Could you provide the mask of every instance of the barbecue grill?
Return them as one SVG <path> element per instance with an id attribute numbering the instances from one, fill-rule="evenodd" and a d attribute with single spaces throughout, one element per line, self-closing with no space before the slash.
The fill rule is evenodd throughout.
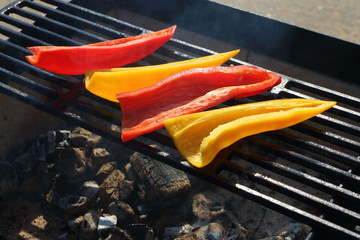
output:
<path id="1" fill-rule="evenodd" d="M 360 99 L 356 93 L 358 85 L 356 72 L 359 68 L 360 47 L 354 44 L 221 5 L 210 1 L 132 1 L 97 1 L 19 0 L 1 10 L 1 43 L 0 92 L 13 98 L 112 140 L 132 150 L 140 152 L 167 164 L 210 182 L 296 220 L 309 225 L 314 229 L 307 239 L 360 239 L 360 233 Z M 180 33 L 159 50 L 133 65 L 158 64 L 203 56 L 221 51 L 230 46 L 236 46 L 246 52 L 255 52 L 263 56 L 323 74 L 335 80 L 327 83 L 323 81 L 315 82 L 289 77 L 285 68 L 275 68 L 270 70 L 282 70 L 283 83 L 272 90 L 254 97 L 229 101 L 218 107 L 277 98 L 301 97 L 338 101 L 337 105 L 323 114 L 289 128 L 249 137 L 221 152 L 215 161 L 204 169 L 197 169 L 190 166 L 180 157 L 172 153 L 174 147 L 163 129 L 127 142 L 121 143 L 119 129 L 115 126 L 121 126 L 121 112 L 118 105 L 96 97 L 84 89 L 82 76 L 61 76 L 33 67 L 25 61 L 24 56 L 30 53 L 25 47 L 37 45 L 78 45 L 139 34 L 160 29 L 177 23 Z M 226 64 L 248 64 L 245 59 L 234 58 Z M 269 196 L 268 189 L 280 193 L 281 197 Z M 202 36 L 217 43 L 202 41 Z M 199 41 L 190 37 L 201 34 Z M 294 199 L 302 204 L 293 206 Z M 220 28 L 209 28 L 220 23 Z M 162 148 L 153 147 L 153 142 Z"/>

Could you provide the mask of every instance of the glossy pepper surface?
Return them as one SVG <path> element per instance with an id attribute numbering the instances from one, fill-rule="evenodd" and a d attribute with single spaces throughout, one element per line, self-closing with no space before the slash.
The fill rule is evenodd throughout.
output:
<path id="1" fill-rule="evenodd" d="M 241 65 L 242 66 L 199 68 L 193 69 L 181 72 L 161 81 L 153 86 L 135 91 L 126 93 L 118 94 L 117 98 L 120 104 L 122 112 L 122 140 L 127 141 L 135 137 L 155 130 L 163 127 L 163 120 L 182 115 L 201 111 L 219 104 L 229 99 L 246 97 L 258 94 L 267 90 L 280 83 L 281 79 L 278 75 L 260 68 Z"/>
<path id="2" fill-rule="evenodd" d="M 190 164 L 196 167 L 202 167 L 208 165 L 213 159 L 219 151 L 229 146 L 240 139 L 248 136 L 268 131 L 276 130 L 288 127 L 301 122 L 319 114 L 335 105 L 337 102 L 303 99 L 283 99 L 277 100 L 246 104 L 181 116 L 164 121 L 165 127 L 171 136 L 178 150 Z"/>
<path id="3" fill-rule="evenodd" d="M 138 67 L 131 67 L 117 68 L 98 70 L 88 71 L 85 76 L 85 88 L 89 91 L 98 96 L 106 99 L 110 101 L 117 102 L 116 94 L 134 91 L 143 88 L 151 86 L 164 79 L 179 72 L 194 68 L 200 68 L 218 66 L 229 60 L 232 57 L 239 53 L 240 50 L 235 50 L 229 52 L 221 53 L 193 59 L 157 65 Z"/>
<path id="4" fill-rule="evenodd" d="M 32 55 L 24 56 L 28 62 L 35 66 L 58 74 L 77 75 L 84 74 L 86 71 L 94 69 L 118 67 L 135 62 L 147 56 L 162 46 L 171 38 L 172 38 L 176 29 L 176 25 L 169 28 L 155 32 L 129 37 L 80 46 L 41 46 L 27 47 L 32 53 Z"/>

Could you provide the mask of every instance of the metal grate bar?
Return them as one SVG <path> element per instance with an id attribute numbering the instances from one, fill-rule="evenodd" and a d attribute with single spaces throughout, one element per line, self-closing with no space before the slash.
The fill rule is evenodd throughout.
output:
<path id="1" fill-rule="evenodd" d="M 0 25 L 0 32 L 4 34 L 5 35 L 10 37 L 12 41 L 21 39 L 23 41 L 19 43 L 19 45 L 28 43 L 30 45 L 37 45 L 35 44 L 42 45 L 49 45 L 49 44 L 36 38 L 29 36 L 26 35 L 20 32 L 15 31 L 9 28 L 4 27 Z M 1 21 L 1 17 L 4 15 L 0 15 L 0 19 Z"/>
<path id="2" fill-rule="evenodd" d="M 328 176 L 333 177 L 339 178 L 352 183 L 359 184 L 360 182 L 360 176 L 353 174 L 339 168 L 318 160 L 316 160 L 316 157 L 310 154 L 306 155 L 298 153 L 303 150 L 293 145 L 292 144 L 293 151 L 288 151 L 289 145 L 285 142 L 281 142 L 281 147 L 277 144 L 260 139 L 256 137 L 251 137 L 252 141 L 260 145 L 268 151 L 272 152 L 278 156 L 298 164 L 328 175 Z"/>
<path id="3" fill-rule="evenodd" d="M 56 75 L 30 65 L 23 61 L 9 56 L 2 53 L 0 53 L 0 57 L 4 60 L 4 64 L 3 67 L 9 70 L 10 69 L 15 72 L 25 72 L 25 71 L 35 75 L 41 75 L 42 79 L 51 83 L 57 84 L 57 85 L 68 89 L 72 87 L 74 83 L 67 81 L 60 77 Z M 18 70 L 20 69 L 21 71 Z"/>
<path id="4" fill-rule="evenodd" d="M 360 108 L 360 101 L 358 98 L 339 92 L 335 90 L 331 90 L 327 88 L 310 83 L 307 82 L 305 83 L 295 79 L 292 79 L 292 81 L 288 81 L 286 88 L 298 87 L 299 88 L 304 90 L 308 90 L 309 92 L 323 96 L 333 100 L 346 103 L 350 105 L 354 105 Z M 354 112 L 358 115 L 360 113 L 356 112 Z"/>
<path id="5" fill-rule="evenodd" d="M 83 7 L 67 2 L 56 0 L 41 0 L 44 2 L 58 6 L 57 11 L 70 13 L 77 16 L 80 16 L 88 21 L 95 22 L 104 30 L 100 32 L 107 31 L 107 35 L 111 32 L 109 36 L 112 36 L 113 31 L 117 32 L 119 36 L 128 37 L 132 35 L 136 35 L 145 33 L 150 31 L 145 29 L 121 20 L 108 16 L 99 13 Z M 171 55 L 176 60 L 187 59 L 216 53 L 214 51 L 194 45 L 193 44 L 176 39 L 170 39 L 167 45 L 157 51 L 157 52 L 164 53 L 161 51 L 166 51 L 166 53 Z M 167 47 L 169 46 L 181 49 L 179 51 L 169 51 L 168 53 Z M 239 64 L 244 64 L 243 61 L 233 59 L 234 63 Z M 131 35 L 127 33 L 126 32 L 132 33 Z M 120 31 L 124 31 L 123 33 Z"/>
<path id="6" fill-rule="evenodd" d="M 107 40 L 103 38 L 98 36 L 93 35 L 74 27 L 67 24 L 61 23 L 63 22 L 56 21 L 46 17 L 42 16 L 36 14 L 25 10 L 21 8 L 14 8 L 13 7 L 12 12 L 17 14 L 20 16 L 36 21 L 37 26 L 44 26 L 42 29 L 46 26 L 50 28 L 52 33 L 54 34 L 58 34 L 62 36 L 64 35 L 62 34 L 69 32 L 70 35 L 75 34 L 82 38 L 89 39 L 90 42 L 104 41 Z M 72 43 L 76 45 L 79 45 L 79 43 L 73 41 Z M 64 41 L 68 42 L 70 41 L 66 40 Z"/>
<path id="7" fill-rule="evenodd" d="M 312 205 L 319 208 L 322 212 L 326 212 L 330 214 L 336 214 L 341 216 L 347 218 L 352 221 L 360 221 L 360 214 L 328 201 L 317 197 L 282 182 L 276 180 L 272 178 L 256 172 L 252 171 L 249 169 L 239 168 L 239 165 L 231 163 L 225 164 L 229 166 L 224 166 L 224 170 L 235 173 L 241 172 L 241 174 L 245 173 L 248 178 L 255 182 L 272 189 L 282 193 L 288 196 L 301 201 Z M 257 158 L 259 156 L 252 156 Z M 357 198 L 358 201 L 360 198 Z"/>
<path id="8" fill-rule="evenodd" d="M 348 133 L 358 135 L 359 137 L 360 133 L 360 127 L 357 126 L 353 124 L 337 119 L 329 117 L 326 118 L 328 119 L 322 123 L 331 124 L 334 128 L 336 125 L 337 129 L 344 131 Z M 288 97 L 293 98 L 293 97 L 306 98 L 312 98 L 312 97 L 307 95 L 290 90 L 286 89 L 284 89 L 280 94 L 281 97 L 284 98 Z M 344 114 L 352 112 L 353 111 L 349 110 L 343 113 L 346 113 Z M 320 114 L 317 119 L 320 119 L 321 114 Z M 357 117 L 357 115 L 354 116 Z"/>
<path id="9" fill-rule="evenodd" d="M 1 44 L 5 45 L 3 46 L 7 45 L 8 46 L 4 49 L 6 52 L 7 53 L 17 53 L 21 52 L 21 54 L 25 54 L 30 52 L 26 49 L 16 44 L 9 41 L 8 41 L 1 39 L 0 40 Z M 0 28 L 1 30 L 1 25 Z"/>
<path id="10" fill-rule="evenodd" d="M 111 112 L 105 110 L 100 108 L 97 108 L 88 104 L 84 103 L 86 102 L 81 102 L 75 99 L 67 99 L 67 104 L 68 104 L 72 107 L 76 108 L 76 109 L 86 113 L 92 116 L 94 116 L 101 120 L 106 121 L 113 124 L 120 125 L 121 125 L 121 122 L 120 117 Z"/>
<path id="11" fill-rule="evenodd" d="M 340 105 L 335 105 L 333 109 L 331 109 L 331 112 L 335 113 L 342 116 L 353 119 L 356 121 L 360 120 L 360 113 L 357 111 L 355 111 L 345 107 L 343 107 Z M 338 101 L 339 104 L 345 103 L 353 107 L 360 109 L 360 107 L 358 103 L 358 99 L 354 101 L 351 99 L 354 99 L 354 97 L 345 98 L 345 97 L 341 97 L 341 99 L 338 95 L 338 99 L 334 98 L 328 98 L 334 101 Z M 292 96 L 301 97 L 312 98 L 312 97 L 303 93 L 297 92 L 293 90 L 289 89 L 283 89 L 283 94 L 294 95 Z M 320 95 L 323 99 L 327 99 L 328 97 L 326 93 L 328 92 L 320 92 L 325 94 Z M 325 90 L 330 91 L 330 88 Z M 335 93 L 332 93 L 332 95 L 335 95 L 336 91 Z M 345 96 L 347 95 L 341 94 Z M 353 102 L 351 105 L 352 100 Z"/>
<path id="12" fill-rule="evenodd" d="M 105 35 L 109 37 L 110 38 L 118 38 L 125 37 L 129 36 L 125 34 L 118 31 L 116 31 L 110 28 L 105 28 L 104 26 L 100 26 L 96 23 L 69 13 L 55 9 L 49 7 L 32 1 L 27 0 L 23 2 L 24 6 L 26 6 L 44 13 L 48 16 L 47 17 L 56 20 L 53 22 L 58 22 L 58 21 L 70 23 L 74 26 L 85 28 L 92 30 Z M 94 35 L 89 35 L 92 36 Z"/>
<path id="13" fill-rule="evenodd" d="M 121 113 L 118 104 L 106 101 L 84 90 L 81 79 L 74 78 L 74 83 L 63 77 L 33 67 L 24 61 L 23 54 L 29 54 L 25 47 L 32 45 L 46 45 L 62 43 L 68 45 L 78 45 L 83 41 L 95 41 L 144 33 L 148 30 L 65 1 L 55 0 L 46 0 L 35 2 L 27 0 L 0 15 L 0 20 L 21 29 L 21 33 L 0 25 L 0 32 L 9 37 L 9 41 L 4 41 L 4 48 L 16 49 L 17 53 L 1 52 L 0 59 L 10 62 L 0 68 L 0 73 L 3 77 L 0 83 L 0 92 L 97 133 L 135 151 L 141 152 L 167 164 L 216 184 L 221 187 L 317 228 L 329 230 L 350 238 L 360 238 L 353 225 L 360 221 L 360 212 L 351 203 L 359 204 L 360 200 L 359 182 L 360 178 L 356 171 L 360 162 L 358 154 L 360 144 L 357 135 L 360 131 L 360 126 L 356 123 L 360 115 L 358 111 L 360 99 L 340 93 L 324 87 L 311 84 L 284 76 L 284 83 L 273 91 L 250 98 L 230 101 L 217 107 L 291 96 L 313 98 L 333 99 L 342 103 L 327 113 L 286 130 L 276 131 L 245 139 L 263 152 L 270 153 L 271 157 L 240 149 L 222 164 L 215 163 L 203 169 L 197 169 L 190 166 L 181 159 L 147 145 L 142 140 L 151 140 L 163 146 L 173 148 L 173 144 L 168 136 L 159 131 L 151 133 L 130 142 L 121 143 L 119 133 L 110 129 L 111 124 L 121 125 Z M 174 38 L 148 58 L 136 63 L 142 65 L 189 59 L 214 53 L 213 51 L 178 40 Z M 253 183 L 274 190 L 287 198 L 283 200 L 270 197 L 264 191 L 250 188 L 241 183 L 244 173 Z M 311 212 L 287 203 L 291 199 L 296 199 L 314 208 L 320 208 L 319 212 Z M 292 183 L 306 185 L 319 192 L 327 194 L 327 198 L 317 196 L 301 188 L 295 188 Z M 39 83 L 39 79 L 65 87 L 62 94 Z M 50 96 L 55 100 L 53 102 L 45 101 L 33 96 L 33 91 Z M 237 175 L 239 181 L 235 182 L 224 176 L 223 171 Z M 18 15 L 35 21 L 33 26 L 14 17 Z M 6 83 L 13 81 L 26 88 L 19 89 Z M 22 70 L 18 72 L 12 70 L 11 64 L 21 66 Z M 247 163 L 259 169 L 258 171 L 248 170 Z M 233 59 L 230 63 L 245 64 L 241 60 Z M 299 170 L 296 166 L 304 166 L 310 173 Z M 32 13 L 31 9 L 42 12 L 45 16 Z M 55 8 L 42 5 L 41 2 L 51 3 Z M 49 24 L 55 26 L 56 30 L 47 29 Z M 266 176 L 262 171 L 269 172 L 274 175 Z M 30 74 L 34 77 L 23 75 L 22 71 Z M 352 223 L 348 226 L 344 223 L 348 220 Z M 282 182 L 279 177 L 285 178 L 287 182 Z M 58 39 L 61 32 L 67 33 Z M 273 155 L 277 159 L 271 161 Z M 331 218 L 331 214 L 339 218 Z"/>
<path id="14" fill-rule="evenodd" d="M 315 130 L 312 128 L 303 124 L 298 124 L 298 125 L 291 127 L 291 128 L 303 133 L 305 133 L 311 136 L 313 136 L 319 139 L 321 139 L 330 143 L 335 143 L 339 146 L 356 151 L 360 151 L 360 143 L 354 140 L 349 139 L 343 136 L 325 131 L 320 132 Z M 329 122 L 320 117 L 322 116 L 318 116 L 322 121 L 317 121 L 317 118 L 311 119 L 315 122 L 319 122 L 328 124 L 332 123 L 334 127 L 337 122 L 333 117 Z M 341 130 L 345 128 L 343 123 L 343 127 Z M 326 119 L 329 120 L 329 118 Z"/>
<path id="15" fill-rule="evenodd" d="M 354 193 L 354 192 L 338 186 L 334 184 L 320 179 L 311 175 L 302 172 L 287 166 L 285 166 L 276 162 L 273 162 L 253 153 L 240 150 L 238 153 L 240 153 L 243 159 L 263 168 L 274 172 L 287 177 L 294 180 L 308 185 L 316 188 L 320 190 L 340 197 L 344 197 L 352 201 L 360 202 L 360 194 Z"/>
<path id="16" fill-rule="evenodd" d="M 108 31 L 108 26 L 112 26 L 137 35 L 146 32 L 147 30 L 121 20 L 117 19 L 104 15 L 92 10 L 77 5 L 70 2 L 66 2 L 58 0 L 42 0 L 43 2 L 51 4 L 57 6 L 59 11 L 63 11 L 73 15 L 78 16 L 85 19 L 90 19 L 94 22 L 102 22 L 104 26 L 103 28 Z M 124 34 L 124 38 L 125 37 L 130 35 Z M 121 34 L 120 32 L 117 34 Z"/>
<path id="17" fill-rule="evenodd" d="M 49 38 L 51 39 L 53 38 L 60 39 L 62 43 L 70 43 L 73 45 L 79 45 L 79 43 L 69 38 L 64 37 L 64 36 L 47 30 L 36 26 L 11 17 L 7 15 L 0 15 L 0 20 L 12 25 L 21 29 L 25 29 L 30 33 L 36 38 L 43 39 Z"/>
<path id="18" fill-rule="evenodd" d="M 360 159 L 355 156 L 351 155 L 335 149 L 316 142 L 311 141 L 307 141 L 294 137 L 294 135 L 290 135 L 286 133 L 283 131 L 278 131 L 275 133 L 270 133 L 268 134 L 275 138 L 282 140 L 282 144 L 284 145 L 291 144 L 291 146 L 296 146 L 302 148 L 302 149 L 307 151 L 311 151 L 314 153 L 320 154 L 327 158 L 331 159 L 335 159 L 343 163 L 348 164 L 353 167 L 356 168 L 360 163 Z"/>
<path id="19" fill-rule="evenodd" d="M 324 226 L 328 226 L 335 231 L 334 234 L 339 233 L 344 234 L 350 238 L 356 239 L 360 237 L 360 235 L 346 228 L 333 223 L 333 222 L 326 220 L 321 217 L 316 216 L 293 206 L 285 203 L 253 189 L 243 185 L 219 176 L 216 176 L 214 181 L 220 186 L 224 187 L 223 188 L 248 198 L 254 199 L 258 203 L 265 205 L 265 204 L 277 211 L 283 212 L 289 216 L 294 216 L 301 221 L 310 223 L 310 225 L 318 228 L 324 230 Z"/>
<path id="20" fill-rule="evenodd" d="M 51 98 L 55 99 L 59 97 L 59 94 L 53 89 L 52 89 L 40 84 L 38 84 L 26 78 L 19 75 L 17 75 L 1 67 L 0 68 L 0 76 L 4 77 L 4 79 L 6 79 L 7 83 L 11 81 L 20 84 L 20 85 L 28 88 L 43 94 L 50 98 Z M 11 76 L 10 78 L 8 77 Z"/>

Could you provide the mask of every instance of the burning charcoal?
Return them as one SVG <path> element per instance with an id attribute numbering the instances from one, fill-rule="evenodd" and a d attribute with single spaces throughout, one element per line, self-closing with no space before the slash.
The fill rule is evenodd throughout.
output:
<path id="1" fill-rule="evenodd" d="M 210 220 L 219 215 L 225 212 L 225 208 L 226 202 L 225 198 L 214 192 L 213 192 L 207 191 L 209 192 L 204 192 L 193 196 L 192 206 L 193 214 L 199 218 L 202 219 L 206 220 Z"/>
<path id="2" fill-rule="evenodd" d="M 11 164 L 7 162 L 3 161 L 0 161 L 0 197 L 4 198 L 5 199 L 7 198 L 17 191 L 18 187 L 18 178 L 17 173 L 15 167 Z"/>
<path id="3" fill-rule="evenodd" d="M 124 231 L 133 238 L 130 239 L 139 240 L 153 240 L 154 238 L 154 232 L 152 228 L 145 224 L 142 224 L 139 223 L 135 224 L 131 224 L 124 227 Z"/>
<path id="4" fill-rule="evenodd" d="M 91 132 L 79 127 L 80 128 L 76 128 L 71 134 L 71 136 L 68 141 L 72 147 L 82 147 L 91 148 L 101 140 L 101 136 L 94 134 Z"/>
<path id="5" fill-rule="evenodd" d="M 61 174 L 68 176 L 69 178 L 73 178 L 76 177 L 85 172 L 86 168 L 86 159 L 85 150 L 82 148 L 66 148 L 59 151 L 58 159 L 57 161 L 59 169 Z"/>
<path id="6" fill-rule="evenodd" d="M 108 200 L 109 202 L 116 201 L 120 201 L 128 199 L 134 189 L 134 182 L 125 179 L 125 174 L 120 171 L 121 170 L 115 169 L 102 183 L 100 186 L 100 195 L 101 199 Z"/>
<path id="7" fill-rule="evenodd" d="M 108 162 L 102 165 L 101 167 L 96 174 L 96 179 L 98 183 L 99 183 L 103 182 L 106 177 L 113 171 L 118 167 L 118 162 L 112 161 L 113 162 Z"/>
<path id="8" fill-rule="evenodd" d="M 157 195 L 162 198 L 170 198 L 180 200 L 182 196 L 186 196 L 189 192 L 191 188 L 190 182 L 186 174 L 183 172 L 160 162 L 150 158 L 140 153 L 135 153 L 130 157 L 130 162 L 133 168 L 136 173 L 141 179 L 145 179 Z"/>
<path id="9" fill-rule="evenodd" d="M 79 239 L 90 240 L 94 239 L 95 240 L 99 239 L 98 238 L 97 227 L 99 220 L 100 215 L 98 211 L 94 210 L 91 210 L 85 214 L 83 218 L 83 220 L 80 224 L 80 228 Z"/>
<path id="10" fill-rule="evenodd" d="M 90 202 L 93 200 L 94 200 L 98 193 L 100 187 L 99 186 L 95 181 L 86 181 L 88 182 L 84 182 L 80 189 L 80 194 L 88 198 Z"/>
<path id="11" fill-rule="evenodd" d="M 98 227 L 98 235 L 103 239 L 107 238 L 110 234 L 116 227 L 117 221 L 117 217 L 114 215 L 111 215 L 107 216 L 102 216 L 99 218 Z"/>
<path id="12" fill-rule="evenodd" d="M 125 202 L 121 201 L 117 201 L 109 204 L 108 209 L 109 213 L 115 215 L 120 223 L 121 224 L 126 224 L 130 223 L 133 219 L 135 215 L 135 213 L 133 209 L 130 205 Z"/>
<path id="13" fill-rule="evenodd" d="M 83 211 L 87 208 L 89 201 L 87 197 L 74 195 L 67 194 L 64 196 L 60 197 L 58 204 L 59 207 L 66 212 L 71 214 L 78 213 Z"/>

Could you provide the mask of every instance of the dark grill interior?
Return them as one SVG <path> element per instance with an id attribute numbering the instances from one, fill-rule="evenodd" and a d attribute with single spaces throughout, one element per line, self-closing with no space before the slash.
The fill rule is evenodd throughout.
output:
<path id="1" fill-rule="evenodd" d="M 149 30 L 100 13 L 106 11 L 105 7 L 97 12 L 83 7 L 75 1 L 68 2 L 57 0 L 32 1 L 25 0 L 17 2 L 1 11 L 0 20 L 1 46 L 0 91 L 7 95 L 106 137 L 133 150 L 141 152 L 170 165 L 216 184 L 226 189 L 314 227 L 315 234 L 321 232 L 318 236 L 338 234 L 343 239 L 360 238 L 359 228 L 360 222 L 360 177 L 359 173 L 360 159 L 360 98 L 337 91 L 336 85 L 330 88 L 288 77 L 283 75 L 283 83 L 269 92 L 254 97 L 226 102 L 223 106 L 270 99 L 299 97 L 336 100 L 338 104 L 327 112 L 295 126 L 282 130 L 261 134 L 244 139 L 222 152 L 214 163 L 203 169 L 195 169 L 186 164 L 183 159 L 174 153 L 169 137 L 161 130 L 125 143 L 120 142 L 119 131 L 112 126 L 121 126 L 121 113 L 118 105 L 102 100 L 83 89 L 82 77 L 59 76 L 34 67 L 27 63 L 23 57 L 30 52 L 24 47 L 36 45 L 78 45 L 144 33 Z M 215 51 L 174 39 L 155 53 L 133 65 L 159 64 L 207 55 Z M 226 64 L 244 64 L 243 61 L 234 59 Z M 161 150 L 150 147 L 150 143 L 155 143 L 162 147 Z M 271 196 L 270 191 L 276 191 L 278 195 Z M 107 6 L 109 1 L 105 1 L 103 5 Z"/>

